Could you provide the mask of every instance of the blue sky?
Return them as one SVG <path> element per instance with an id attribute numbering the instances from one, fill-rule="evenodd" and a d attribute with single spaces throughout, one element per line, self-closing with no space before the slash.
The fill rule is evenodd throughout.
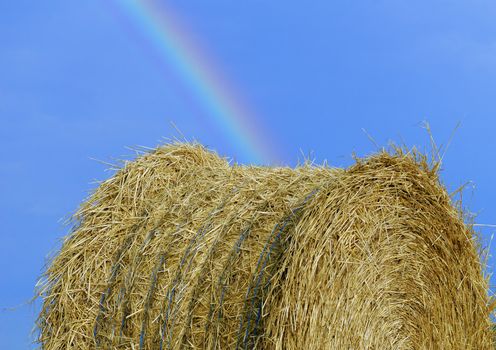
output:
<path id="1" fill-rule="evenodd" d="M 352 163 L 351 154 L 368 155 L 376 148 L 361 129 L 365 129 L 382 146 L 390 140 L 429 149 L 429 138 L 421 123 L 427 119 L 438 143 L 446 143 L 457 122 L 461 124 L 444 159 L 442 179 L 450 190 L 470 180 L 464 199 L 469 210 L 479 213 L 477 223 L 496 224 L 495 188 L 496 117 L 496 3 L 492 1 L 310 1 L 208 1 L 192 0 L 168 2 L 182 23 L 214 61 L 225 79 L 235 86 L 246 105 L 256 112 L 256 120 L 280 151 L 278 163 L 294 165 L 302 154 L 313 154 L 318 162 L 327 159 L 331 165 L 346 166 Z M 171 121 L 189 138 L 195 138 L 221 153 L 245 162 L 220 129 L 205 113 L 201 104 L 169 63 L 160 56 L 113 2 L 91 0 L 80 2 L 54 0 L 41 1 L 0 1 L 0 214 L 0 308 L 21 305 L 33 296 L 33 287 L 44 266 L 45 256 L 59 245 L 59 240 L 67 231 L 60 220 L 73 211 L 94 186 L 93 181 L 110 176 L 103 165 L 90 159 L 110 160 L 131 155 L 125 146 L 141 145 L 154 146 L 164 137 L 177 136 Z M 39 304 L 0 311 L 0 338 L 4 347 L 10 349 L 30 348 L 30 332 Z M 481 228 L 482 235 L 486 240 L 496 229 Z"/>

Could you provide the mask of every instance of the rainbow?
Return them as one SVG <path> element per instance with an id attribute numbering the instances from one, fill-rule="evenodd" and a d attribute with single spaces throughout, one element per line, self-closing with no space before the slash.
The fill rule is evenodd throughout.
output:
<path id="1" fill-rule="evenodd" d="M 158 5 L 157 1 L 147 0 L 114 0 L 119 8 L 146 37 L 147 41 L 152 44 L 154 49 L 168 65 L 172 65 L 175 71 L 209 117 L 226 137 L 230 145 L 243 161 L 255 164 L 265 164 L 279 161 L 273 139 L 266 137 L 260 124 L 248 108 L 240 103 L 241 99 L 233 94 L 234 89 L 228 86 L 203 52 L 198 49 L 198 45 L 194 45 L 190 35 L 180 26 L 176 17 L 171 9 L 164 7 L 163 2 Z"/>

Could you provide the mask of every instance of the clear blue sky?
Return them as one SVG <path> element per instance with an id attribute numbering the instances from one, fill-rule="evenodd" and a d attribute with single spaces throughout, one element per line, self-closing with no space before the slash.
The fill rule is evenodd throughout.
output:
<path id="1" fill-rule="evenodd" d="M 443 180 L 450 190 L 470 180 L 473 185 L 465 194 L 465 203 L 471 211 L 479 213 L 477 223 L 496 224 L 495 154 L 496 150 L 496 2 L 492 1 L 283 1 L 208 1 L 192 0 L 168 2 L 197 41 L 208 51 L 226 79 L 237 88 L 245 103 L 257 112 L 258 123 L 280 148 L 280 163 L 294 165 L 302 150 L 306 155 L 313 151 L 317 161 L 328 160 L 332 165 L 345 166 L 352 163 L 351 154 L 367 155 L 376 149 L 361 129 L 365 129 L 381 146 L 392 140 L 422 147 L 429 146 L 428 134 L 420 127 L 423 120 L 429 121 L 437 141 L 444 144 L 459 121 L 460 126 L 444 160 Z M 43 268 L 45 256 L 59 245 L 59 238 L 67 232 L 59 220 L 72 212 L 93 187 L 91 181 L 108 177 L 105 167 L 89 158 L 106 160 L 125 157 L 131 153 L 124 146 L 141 145 L 154 146 L 161 138 L 175 136 L 169 121 L 174 121 L 184 134 L 242 162 L 246 160 L 236 154 L 228 138 L 204 112 L 191 90 L 175 72 L 175 67 L 146 44 L 146 40 L 113 5 L 101 0 L 75 1 L 50 0 L 46 1 L 2 0 L 0 4 L 0 222 L 0 308 L 10 307 L 25 303 L 33 294 L 33 287 Z M 30 331 L 39 306 L 21 306 L 14 311 L 0 311 L 0 340 L 4 349 L 25 349 L 30 347 Z M 487 238 L 495 229 L 484 228 L 481 233 Z"/>

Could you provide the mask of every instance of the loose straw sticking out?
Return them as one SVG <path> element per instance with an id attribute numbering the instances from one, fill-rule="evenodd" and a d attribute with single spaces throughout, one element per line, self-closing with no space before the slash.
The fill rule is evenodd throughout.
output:
<path id="1" fill-rule="evenodd" d="M 176 143 L 157 148 L 128 163 L 111 178 L 101 184 L 75 215 L 78 224 L 48 268 L 40 285 L 43 307 L 38 320 L 39 341 L 44 349 L 258 349 L 493 349 L 490 315 L 494 303 L 487 296 L 488 285 L 483 276 L 471 225 L 467 227 L 438 178 L 436 165 L 429 165 L 426 157 L 414 152 L 389 154 L 383 151 L 346 169 L 335 169 L 307 164 L 293 169 L 229 165 L 227 161 L 197 145 Z"/>

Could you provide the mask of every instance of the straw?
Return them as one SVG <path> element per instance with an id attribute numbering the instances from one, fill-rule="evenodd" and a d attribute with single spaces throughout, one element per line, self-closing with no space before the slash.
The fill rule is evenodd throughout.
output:
<path id="1" fill-rule="evenodd" d="M 491 314 L 496 304 L 489 294 L 488 284 L 478 252 L 480 245 L 473 224 L 466 224 L 458 202 L 454 202 L 439 178 L 439 154 L 431 160 L 414 149 L 381 150 L 345 169 L 332 168 L 305 163 L 294 168 L 234 165 L 198 144 L 171 143 L 141 152 L 134 161 L 128 161 L 86 199 L 73 217 L 74 227 L 40 280 L 38 290 L 44 304 L 38 319 L 39 343 L 43 349 L 234 349 L 494 349 Z"/>

